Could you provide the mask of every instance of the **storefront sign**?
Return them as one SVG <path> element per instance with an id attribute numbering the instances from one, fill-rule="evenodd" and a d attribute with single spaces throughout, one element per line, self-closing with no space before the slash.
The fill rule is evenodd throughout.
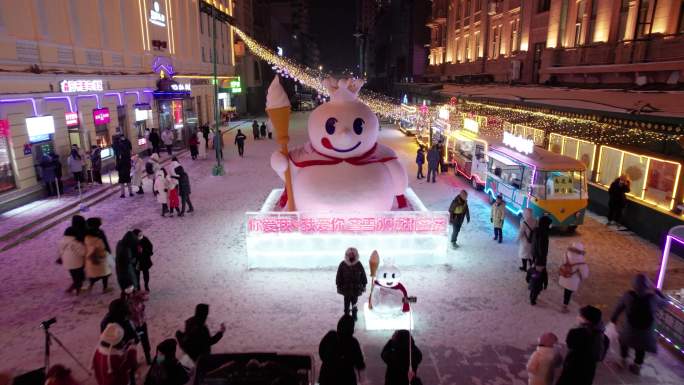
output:
<path id="1" fill-rule="evenodd" d="M 49 115 L 50 116 L 44 116 L 28 118 L 25 120 L 27 131 L 29 138 L 29 142 L 37 142 L 42 141 L 49 140 L 49 135 L 55 133 L 55 129 L 54 120 L 53 116 Z"/>
<path id="2" fill-rule="evenodd" d="M 191 84 L 187 83 L 183 83 L 185 84 L 171 84 L 170 86 L 173 91 L 191 91 Z"/>
<path id="3" fill-rule="evenodd" d="M 148 110 L 141 110 L 136 108 L 135 111 L 135 121 L 138 122 L 147 120 L 149 115 L 148 114 Z"/>
<path id="4" fill-rule="evenodd" d="M 103 81 L 99 79 L 95 79 L 93 80 L 64 80 L 60 82 L 60 88 L 61 92 L 65 93 L 86 92 L 99 91 L 103 91 Z"/>
<path id="5" fill-rule="evenodd" d="M 161 27 L 166 27 L 166 19 L 165 15 L 161 12 L 159 2 L 154 0 L 153 7 L 150 11 L 150 15 L 149 20 L 151 23 Z"/>
<path id="6" fill-rule="evenodd" d="M 517 136 L 508 132 L 504 132 L 503 143 L 507 146 L 512 148 L 521 153 L 525 154 L 529 154 L 533 153 L 534 143 L 532 140 Z"/>
<path id="7" fill-rule="evenodd" d="M 79 122 L 78 113 L 74 112 L 66 112 L 65 114 L 65 118 L 67 127 L 75 127 L 79 125 Z"/>
<path id="8" fill-rule="evenodd" d="M 110 122 L 110 114 L 108 108 L 103 108 L 99 109 L 94 109 L 93 112 L 93 119 L 95 124 L 98 125 L 106 124 Z"/>
<path id="9" fill-rule="evenodd" d="M 1 121 L 0 119 L 0 137 L 8 137 L 10 136 L 9 125 L 9 121 L 7 120 L 2 119 Z"/>

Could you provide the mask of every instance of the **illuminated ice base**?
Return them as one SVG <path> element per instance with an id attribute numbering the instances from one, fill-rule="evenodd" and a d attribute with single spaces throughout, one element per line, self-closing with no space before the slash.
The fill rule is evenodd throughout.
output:
<path id="1" fill-rule="evenodd" d="M 365 326 L 366 330 L 401 330 L 399 329 L 411 330 L 413 326 L 412 312 L 400 313 L 400 315 L 384 316 L 380 315 L 380 314 L 369 309 L 368 302 L 365 302 L 363 311 L 364 313 Z"/>
<path id="2" fill-rule="evenodd" d="M 388 214 L 404 216 L 417 215 L 446 218 L 445 230 L 436 232 L 386 233 L 334 233 L 266 232 L 250 231 L 249 224 L 246 233 L 246 247 L 248 258 L 248 268 L 284 269 L 308 269 L 337 267 L 344 256 L 344 251 L 349 247 L 357 247 L 363 261 L 367 261 L 373 250 L 377 250 L 381 257 L 392 257 L 398 266 L 430 266 L 447 264 L 448 234 L 448 214 L 444 212 L 429 212 L 412 190 L 408 189 L 405 194 L 412 211 L 392 211 Z M 273 210 L 283 189 L 277 189 L 272 191 L 259 212 L 250 212 L 246 214 L 249 222 L 250 216 L 267 215 L 298 215 L 298 213 L 278 213 Z M 388 213 L 377 213 L 379 217 Z"/>

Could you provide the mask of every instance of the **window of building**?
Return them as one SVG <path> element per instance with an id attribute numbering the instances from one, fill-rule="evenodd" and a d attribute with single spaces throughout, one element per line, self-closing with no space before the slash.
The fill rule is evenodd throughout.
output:
<path id="1" fill-rule="evenodd" d="M 204 13 L 200 12 L 200 31 L 202 35 L 204 32 L 204 17 L 205 17 Z"/>
<path id="2" fill-rule="evenodd" d="M 630 0 L 622 0 L 621 4 L 619 17 L 618 40 L 625 40 L 627 31 L 626 30 L 627 23 L 629 11 L 629 6 Z"/>
<path id="3" fill-rule="evenodd" d="M 589 18 L 589 22 L 587 28 L 587 33 L 585 38 L 585 42 L 595 42 L 594 36 L 596 23 L 597 12 L 598 0 L 593 0 L 592 3 L 591 13 Z"/>
<path id="4" fill-rule="evenodd" d="M 582 33 L 586 1 L 582 0 L 577 1 L 577 11 L 575 23 L 574 36 L 574 46 L 579 46 L 583 45 Z"/>
<path id="5" fill-rule="evenodd" d="M 677 28 L 678 33 L 684 33 L 684 0 L 682 0 L 680 3 L 678 23 L 678 30 Z"/>
<path id="6" fill-rule="evenodd" d="M 472 7 L 472 0 L 465 0 L 465 8 L 464 15 L 465 17 L 469 17 L 471 15 Z"/>
<path id="7" fill-rule="evenodd" d="M 538 5 L 537 12 L 540 13 L 549 11 L 551 2 L 551 0 L 539 0 Z"/>
<path id="8" fill-rule="evenodd" d="M 638 38 L 650 35 L 654 18 L 657 0 L 640 0 L 638 3 L 637 21 L 636 32 L 636 38 Z"/>
<path id="9" fill-rule="evenodd" d="M 468 35 L 467 34 L 464 38 L 464 50 L 465 54 L 464 54 L 466 62 L 471 61 L 470 44 L 470 36 Z"/>
<path id="10" fill-rule="evenodd" d="M 482 0 L 475 0 L 475 13 L 480 12 L 482 9 Z"/>
<path id="11" fill-rule="evenodd" d="M 482 56 L 480 52 L 480 44 L 481 46 L 480 39 L 480 32 L 478 31 L 479 32 L 475 32 L 474 41 L 474 56 L 475 58 L 479 58 Z"/>
<path id="12" fill-rule="evenodd" d="M 462 18 L 463 0 L 458 0 L 456 7 L 456 15 L 455 19 L 457 22 Z"/>
<path id="13" fill-rule="evenodd" d="M 511 33 L 510 38 L 511 38 L 510 43 L 510 54 L 519 51 L 520 41 L 520 34 L 519 30 L 520 26 L 520 18 L 518 17 L 510 22 Z"/>
<path id="14" fill-rule="evenodd" d="M 500 34 L 500 27 L 496 25 L 493 25 L 491 31 L 491 37 L 489 53 L 489 58 L 493 58 L 493 59 L 497 58 L 499 54 Z"/>
<path id="15" fill-rule="evenodd" d="M 455 62 L 461 62 L 461 58 L 462 58 L 460 50 L 460 38 L 456 37 L 458 38 L 455 38 L 455 44 L 454 49 L 455 53 L 454 58 L 455 58 Z"/>

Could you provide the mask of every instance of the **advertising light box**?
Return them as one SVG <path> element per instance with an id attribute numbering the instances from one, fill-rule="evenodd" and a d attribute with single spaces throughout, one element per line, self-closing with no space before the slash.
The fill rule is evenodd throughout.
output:
<path id="1" fill-rule="evenodd" d="M 66 112 L 65 114 L 65 118 L 67 127 L 75 127 L 79 125 L 79 122 L 78 113 L 74 112 Z"/>
<path id="2" fill-rule="evenodd" d="M 29 137 L 29 141 L 34 142 L 49 140 L 49 135 L 55 133 L 54 117 L 50 115 L 51 116 L 44 116 L 28 118 L 25 120 L 26 124 L 27 132 Z"/>
<path id="3" fill-rule="evenodd" d="M 148 110 L 145 110 L 135 109 L 135 122 L 144 121 L 148 119 Z"/>
<path id="4" fill-rule="evenodd" d="M 106 124 L 110 122 L 110 116 L 109 109 L 107 108 L 102 108 L 98 109 L 94 109 L 93 112 L 93 117 L 95 125 Z"/>

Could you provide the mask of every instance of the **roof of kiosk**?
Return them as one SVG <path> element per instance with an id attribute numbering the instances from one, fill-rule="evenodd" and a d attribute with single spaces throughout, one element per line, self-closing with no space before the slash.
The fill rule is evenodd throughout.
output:
<path id="1" fill-rule="evenodd" d="M 490 144 L 490 148 L 515 160 L 535 166 L 541 171 L 586 171 L 586 166 L 579 160 L 545 150 L 535 145 L 531 154 L 524 154 L 504 145 L 500 140 L 487 140 Z"/>

